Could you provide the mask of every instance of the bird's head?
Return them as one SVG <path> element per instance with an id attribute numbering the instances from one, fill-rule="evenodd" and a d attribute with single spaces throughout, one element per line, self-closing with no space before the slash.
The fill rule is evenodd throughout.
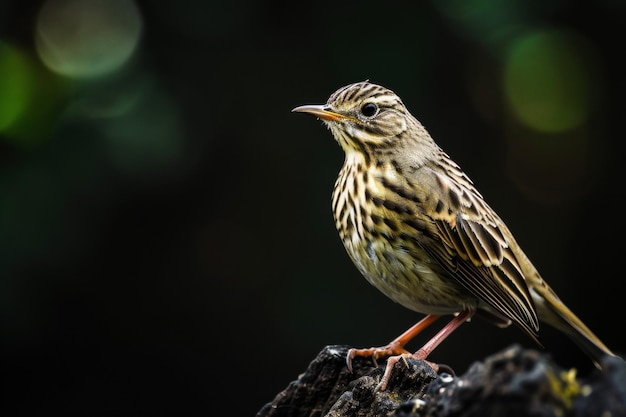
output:
<path id="1" fill-rule="evenodd" d="M 397 147 L 408 129 L 411 117 L 401 100 L 395 93 L 384 87 L 366 81 L 349 85 L 341 88 L 331 95 L 326 104 L 320 105 L 307 105 L 296 107 L 291 111 L 306 113 L 313 115 L 324 121 L 331 131 L 334 137 L 346 153 L 353 151 L 370 151 L 381 148 Z"/>

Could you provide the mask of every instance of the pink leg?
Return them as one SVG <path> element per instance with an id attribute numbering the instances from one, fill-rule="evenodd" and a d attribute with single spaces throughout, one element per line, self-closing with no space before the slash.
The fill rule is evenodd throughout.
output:
<path id="1" fill-rule="evenodd" d="M 474 314 L 474 310 L 464 310 L 456 316 L 434 336 L 420 349 L 413 355 L 415 359 L 422 360 L 426 359 L 429 354 L 444 340 L 455 330 L 462 324 L 471 318 Z"/>
<path id="2" fill-rule="evenodd" d="M 425 360 L 432 351 L 455 330 L 462 324 L 472 317 L 474 313 L 474 310 L 464 310 L 456 316 L 434 336 L 421 348 L 413 354 L 405 353 L 391 357 L 388 359 L 385 371 L 381 380 L 376 389 L 385 390 L 390 378 L 393 367 L 400 359 L 407 360 L 405 359 Z M 438 368 L 436 364 L 432 364 L 434 368 Z"/>
<path id="3" fill-rule="evenodd" d="M 425 317 L 387 345 L 383 347 L 363 349 L 350 349 L 346 358 L 347 366 L 350 372 L 352 371 L 352 360 L 356 357 L 371 357 L 376 365 L 376 360 L 384 356 L 406 354 L 410 353 L 403 348 L 414 337 L 440 317 L 436 315 L 429 315 Z"/>

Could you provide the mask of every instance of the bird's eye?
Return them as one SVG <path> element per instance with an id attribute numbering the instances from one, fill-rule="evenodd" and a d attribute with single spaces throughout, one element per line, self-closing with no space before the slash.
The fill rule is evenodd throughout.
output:
<path id="1" fill-rule="evenodd" d="M 361 108 L 361 112 L 364 116 L 369 117 L 373 117 L 378 111 L 378 106 L 372 103 L 365 103 Z"/>

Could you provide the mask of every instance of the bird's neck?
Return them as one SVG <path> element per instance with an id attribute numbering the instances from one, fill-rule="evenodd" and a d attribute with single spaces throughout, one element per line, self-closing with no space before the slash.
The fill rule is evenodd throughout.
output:
<path id="1" fill-rule="evenodd" d="M 332 198 L 332 208 L 335 219 L 336 225 L 342 239 L 344 241 L 348 234 L 354 233 L 361 234 L 360 209 L 360 204 L 363 198 L 364 188 L 366 180 L 368 159 L 367 156 L 359 152 L 353 151 L 351 152 L 346 152 L 345 160 L 334 187 Z"/>

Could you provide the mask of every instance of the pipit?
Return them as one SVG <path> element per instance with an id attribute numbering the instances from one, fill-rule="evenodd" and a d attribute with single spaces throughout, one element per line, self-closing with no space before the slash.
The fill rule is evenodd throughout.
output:
<path id="1" fill-rule="evenodd" d="M 296 107 L 292 111 L 311 114 L 324 122 L 345 153 L 345 160 L 335 184 L 332 196 L 332 210 L 339 235 L 351 260 L 366 279 L 388 297 L 407 308 L 426 315 L 422 320 L 386 346 L 366 349 L 351 349 L 347 358 L 348 368 L 355 357 L 389 358 L 379 389 L 385 389 L 393 366 L 401 357 L 423 360 L 451 333 L 475 314 L 501 327 L 514 323 L 538 343 L 539 322 L 547 323 L 568 335 L 599 366 L 603 355 L 614 355 L 561 300 L 543 279 L 517 243 L 508 227 L 485 201 L 468 176 L 435 142 L 419 121 L 411 115 L 399 97 L 388 89 L 365 81 L 345 86 L 333 93 L 325 105 L 307 105 Z M 412 338 L 443 314 L 455 317 L 414 354 L 403 348 Z"/>

